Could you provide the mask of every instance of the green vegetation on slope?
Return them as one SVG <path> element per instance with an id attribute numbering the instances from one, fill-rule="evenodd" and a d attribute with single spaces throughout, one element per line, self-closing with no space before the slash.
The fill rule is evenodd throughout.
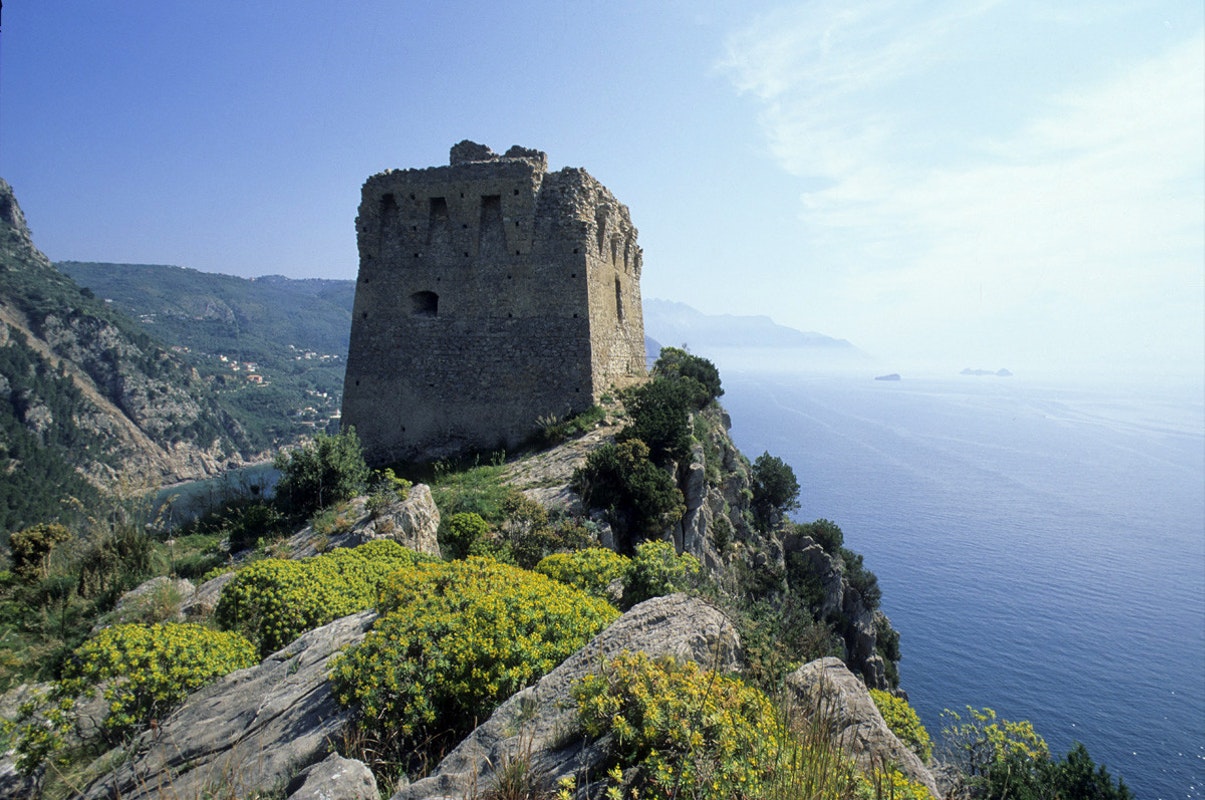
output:
<path id="1" fill-rule="evenodd" d="M 95 505 L 98 487 L 131 470 L 131 465 L 155 475 L 167 460 L 176 459 L 169 468 L 187 467 L 188 457 L 200 449 L 220 456 L 247 452 L 248 443 L 236 420 L 224 412 L 200 376 L 131 320 L 62 273 L 35 247 L 9 184 L 0 180 L 0 473 L 6 477 L 0 495 L 0 535 L 27 525 L 73 516 L 59 501 L 72 497 L 89 507 Z"/>
<path id="2" fill-rule="evenodd" d="M 57 267 L 137 321 L 142 329 L 168 344 L 194 367 L 216 391 L 224 407 L 245 426 L 251 441 L 261 448 L 279 447 L 316 430 L 325 430 L 340 407 L 354 293 L 354 280 L 295 280 L 276 275 L 250 279 L 172 266 L 63 262 Z"/>

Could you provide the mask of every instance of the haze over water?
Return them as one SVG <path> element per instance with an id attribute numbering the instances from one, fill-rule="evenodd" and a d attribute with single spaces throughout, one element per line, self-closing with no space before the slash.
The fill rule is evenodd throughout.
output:
<path id="1" fill-rule="evenodd" d="M 842 527 L 847 545 L 862 553 L 884 589 L 883 608 L 902 635 L 901 682 L 933 735 L 939 733 L 942 709 L 990 706 L 1008 719 L 1029 719 L 1060 756 L 1078 739 L 1143 799 L 1205 797 L 1205 435 L 1205 409 L 1199 388 L 1171 392 L 1113 387 L 1075 388 L 1014 378 L 958 377 L 887 382 L 870 378 L 742 372 L 721 365 L 735 441 L 750 458 L 767 450 L 791 463 L 803 488 L 798 519 L 830 518 Z"/>

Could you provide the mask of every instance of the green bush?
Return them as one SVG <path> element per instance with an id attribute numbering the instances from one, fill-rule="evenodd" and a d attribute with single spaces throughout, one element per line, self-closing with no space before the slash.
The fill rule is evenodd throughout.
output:
<path id="1" fill-rule="evenodd" d="M 846 582 L 859 593 L 863 601 L 864 606 L 869 610 L 877 609 L 881 601 L 881 589 L 878 584 L 877 577 L 874 573 L 865 567 L 862 555 L 846 548 L 842 547 L 839 552 L 843 562 L 843 572 Z"/>
<path id="2" fill-rule="evenodd" d="M 578 550 L 586 546 L 592 539 L 591 532 L 576 519 L 562 513 L 551 513 L 541 504 L 517 492 L 504 501 L 502 507 L 505 517 L 500 527 L 499 537 L 509 559 L 522 568 L 531 569 L 544 557 L 553 553 Z"/>
<path id="3" fill-rule="evenodd" d="M 700 409 L 724 394 L 718 370 L 712 362 L 705 358 L 693 355 L 683 349 L 671 347 L 663 347 L 652 369 L 654 376 L 692 381 L 698 386 L 691 385 L 690 399 L 693 406 Z"/>
<path id="4" fill-rule="evenodd" d="M 302 560 L 266 559 L 255 562 L 242 569 L 223 589 L 216 610 L 216 619 L 223 628 L 238 631 L 256 644 L 261 658 L 287 645 L 303 633 L 347 615 L 372 607 L 385 579 L 391 572 L 431 558 L 405 548 L 391 540 L 377 540 L 353 549 L 338 548 L 329 553 Z"/>
<path id="5" fill-rule="evenodd" d="M 193 623 L 166 623 L 150 625 L 130 624 L 106 628 L 80 646 L 65 666 L 60 686 L 64 694 L 79 695 L 102 683 L 109 713 L 104 723 L 105 730 L 118 737 L 134 732 L 154 719 L 163 718 L 191 692 L 232 671 L 258 663 L 252 644 L 237 633 L 213 630 Z"/>
<path id="6" fill-rule="evenodd" d="M 1029 721 L 1011 721 L 999 718 L 992 708 L 977 709 L 967 705 L 965 715 L 947 709 L 943 714 L 949 721 L 942 731 L 945 742 L 956 762 L 971 779 L 987 778 L 994 766 L 1016 760 L 1033 763 L 1049 759 L 1049 750 L 1045 741 L 1034 729 Z"/>
<path id="7" fill-rule="evenodd" d="M 460 738 L 491 713 L 496 705 L 552 669 L 619 614 L 611 605 L 541 575 L 483 558 L 471 557 L 463 561 L 420 563 L 392 574 L 381 591 L 380 618 L 363 642 L 345 652 L 332 667 L 334 694 L 341 704 L 358 709 L 359 732 L 379 766 L 403 763 L 407 767 Z"/>
<path id="8" fill-rule="evenodd" d="M 592 739 L 605 741 L 610 764 L 605 796 L 614 800 L 627 796 L 656 800 L 691 798 L 698 800 L 781 800 L 785 798 L 895 798 L 899 800 L 933 800 L 927 789 L 892 770 L 859 774 L 854 760 L 832 737 L 834 719 L 822 703 L 805 715 L 779 712 L 762 692 L 737 679 L 703 669 L 695 663 L 624 652 L 570 687 L 582 729 Z"/>
<path id="9" fill-rule="evenodd" d="M 906 700 L 877 689 L 871 689 L 870 694 L 876 706 L 882 715 L 889 728 L 900 740 L 917 754 L 923 761 L 928 762 L 932 756 L 932 741 L 916 712 Z"/>
<path id="10" fill-rule="evenodd" d="M 659 464 L 683 460 L 691 451 L 692 431 L 689 415 L 696 402 L 699 383 L 679 379 L 657 378 L 649 382 L 625 391 L 622 400 L 632 421 L 615 437 L 618 442 L 636 439 L 645 443 L 649 449 L 651 459 Z"/>
<path id="11" fill-rule="evenodd" d="M 70 539 L 72 534 L 65 526 L 55 523 L 40 523 L 13 533 L 9 538 L 12 562 L 12 572 L 25 582 L 33 582 L 46 577 L 49 573 L 50 555 L 57 545 Z"/>
<path id="12" fill-rule="evenodd" d="M 288 513 L 300 517 L 308 517 L 321 508 L 354 497 L 364 490 L 371 473 L 364 460 L 361 445 L 353 427 L 332 436 L 320 433 L 315 436 L 313 443 L 288 452 L 278 453 L 273 465 L 282 473 L 276 488 L 276 498 Z"/>
<path id="13" fill-rule="evenodd" d="M 573 485 L 587 507 L 606 510 L 619 538 L 621 550 L 631 551 L 633 543 L 659 535 L 685 513 L 685 501 L 673 478 L 649 459 L 650 449 L 639 439 L 631 439 L 618 444 L 605 445 L 591 452 L 584 465 L 573 474 Z"/>
<path id="14" fill-rule="evenodd" d="M 270 541 L 281 537 L 287 527 L 287 522 L 281 512 L 272 504 L 262 501 L 252 501 L 237 504 L 231 508 L 225 527 L 228 537 L 230 553 L 234 553 L 259 546 L 262 541 Z"/>
<path id="15" fill-rule="evenodd" d="M 488 537 L 490 530 L 488 523 L 478 514 L 473 512 L 460 512 L 447 517 L 439 527 L 441 551 L 447 559 L 463 559 L 476 552 L 480 543 Z"/>
<path id="16" fill-rule="evenodd" d="M 687 553 L 677 554 L 673 545 L 664 541 L 649 541 L 637 546 L 625 581 L 624 604 L 627 608 L 650 598 L 685 590 L 700 571 L 701 565 L 697 558 Z"/>
<path id="17" fill-rule="evenodd" d="M 767 530 L 777 524 L 787 512 L 799 508 L 800 486 L 792 468 L 781 459 L 765 452 L 754 461 L 752 468 L 753 513 L 755 521 L 761 530 Z"/>
<path id="18" fill-rule="evenodd" d="M 534 571 L 598 598 L 607 599 L 609 586 L 616 580 L 623 580 L 627 575 L 632 560 L 607 548 L 594 547 L 568 553 L 558 553 L 547 556 L 535 566 Z"/>
<path id="19" fill-rule="evenodd" d="M 837 555 L 844 543 L 843 533 L 837 524 L 827 519 L 819 519 L 809 523 L 795 525 L 796 533 L 812 538 L 828 555 Z"/>
<path id="20" fill-rule="evenodd" d="M 1095 764 L 1082 744 L 1077 744 L 1061 759 L 1052 759 L 1047 744 L 1028 721 L 1001 720 L 991 708 L 978 709 L 968 706 L 964 715 L 946 709 L 944 715 L 949 721 L 942 731 L 950 762 L 961 771 L 971 797 L 987 800 L 1044 800 L 1049 797 L 1100 800 L 1132 800 L 1133 795 L 1122 779 L 1114 783 L 1106 768 Z"/>
<path id="21" fill-rule="evenodd" d="M 409 490 L 413 485 L 411 481 L 397 476 L 392 468 L 386 468 L 382 471 L 373 472 L 373 477 L 369 490 L 369 496 L 366 502 L 366 508 L 374 518 L 384 509 L 394 503 L 401 502 L 407 498 Z"/>

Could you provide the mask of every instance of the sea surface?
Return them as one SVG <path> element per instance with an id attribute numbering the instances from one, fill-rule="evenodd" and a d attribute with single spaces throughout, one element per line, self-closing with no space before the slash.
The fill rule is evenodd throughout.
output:
<path id="1" fill-rule="evenodd" d="M 847 546 L 863 553 L 883 588 L 883 608 L 902 635 L 901 681 L 931 734 L 941 730 L 943 708 L 992 707 L 1005 719 L 1029 719 L 1058 755 L 1079 740 L 1115 777 L 1121 775 L 1139 799 L 1205 798 L 1205 413 L 1199 385 L 1179 392 L 1110 387 L 1078 388 L 994 376 L 884 381 L 848 377 L 735 371 L 721 365 L 734 440 L 751 459 L 766 450 L 791 464 L 802 486 L 800 520 L 829 518 L 842 528 Z"/>

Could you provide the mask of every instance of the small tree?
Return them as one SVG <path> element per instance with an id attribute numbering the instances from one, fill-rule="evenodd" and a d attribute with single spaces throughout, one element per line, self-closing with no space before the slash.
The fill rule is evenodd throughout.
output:
<path id="1" fill-rule="evenodd" d="M 476 552 L 476 546 L 488 537 L 490 530 L 489 524 L 478 514 L 473 512 L 461 512 L 452 515 L 445 520 L 440 528 L 440 539 L 444 557 L 450 559 L 463 559 Z"/>
<path id="2" fill-rule="evenodd" d="M 712 362 L 705 358 L 693 355 L 681 348 L 666 347 L 661 350 L 658 360 L 652 369 L 655 376 L 691 382 L 691 404 L 700 409 L 724 394 L 718 370 Z"/>
<path id="3" fill-rule="evenodd" d="M 800 486 L 792 468 L 781 459 L 765 452 L 755 460 L 752 469 L 753 510 L 756 522 L 762 530 L 766 530 L 779 522 L 786 513 L 800 507 L 799 498 Z"/>
<path id="4" fill-rule="evenodd" d="M 591 453 L 586 463 L 574 473 L 574 486 L 588 507 L 607 510 L 621 538 L 621 550 L 630 552 L 635 542 L 658 535 L 685 513 L 684 497 L 668 473 L 649 460 L 649 448 L 640 439 L 630 439 L 619 444 L 603 446 Z"/>
<path id="5" fill-rule="evenodd" d="M 689 383 L 678 379 L 658 378 L 624 393 L 624 404 L 633 421 L 617 435 L 617 441 L 640 440 L 647 446 L 652 460 L 662 464 L 672 460 L 681 460 L 690 453 L 691 445 L 690 413 L 693 401 L 693 393 Z"/>
<path id="6" fill-rule="evenodd" d="M 62 525 L 54 523 L 41 523 L 11 534 L 9 543 L 12 555 L 12 571 L 22 580 L 31 583 L 48 576 L 51 553 L 58 544 L 67 541 L 70 537 L 70 531 Z"/>
<path id="7" fill-rule="evenodd" d="M 351 498 L 364 490 L 371 472 L 364 460 L 360 443 L 353 427 L 349 428 L 335 435 L 317 434 L 312 444 L 276 456 L 274 465 L 282 474 L 276 490 L 276 496 L 287 512 L 302 516 L 308 516 L 319 509 Z"/>

